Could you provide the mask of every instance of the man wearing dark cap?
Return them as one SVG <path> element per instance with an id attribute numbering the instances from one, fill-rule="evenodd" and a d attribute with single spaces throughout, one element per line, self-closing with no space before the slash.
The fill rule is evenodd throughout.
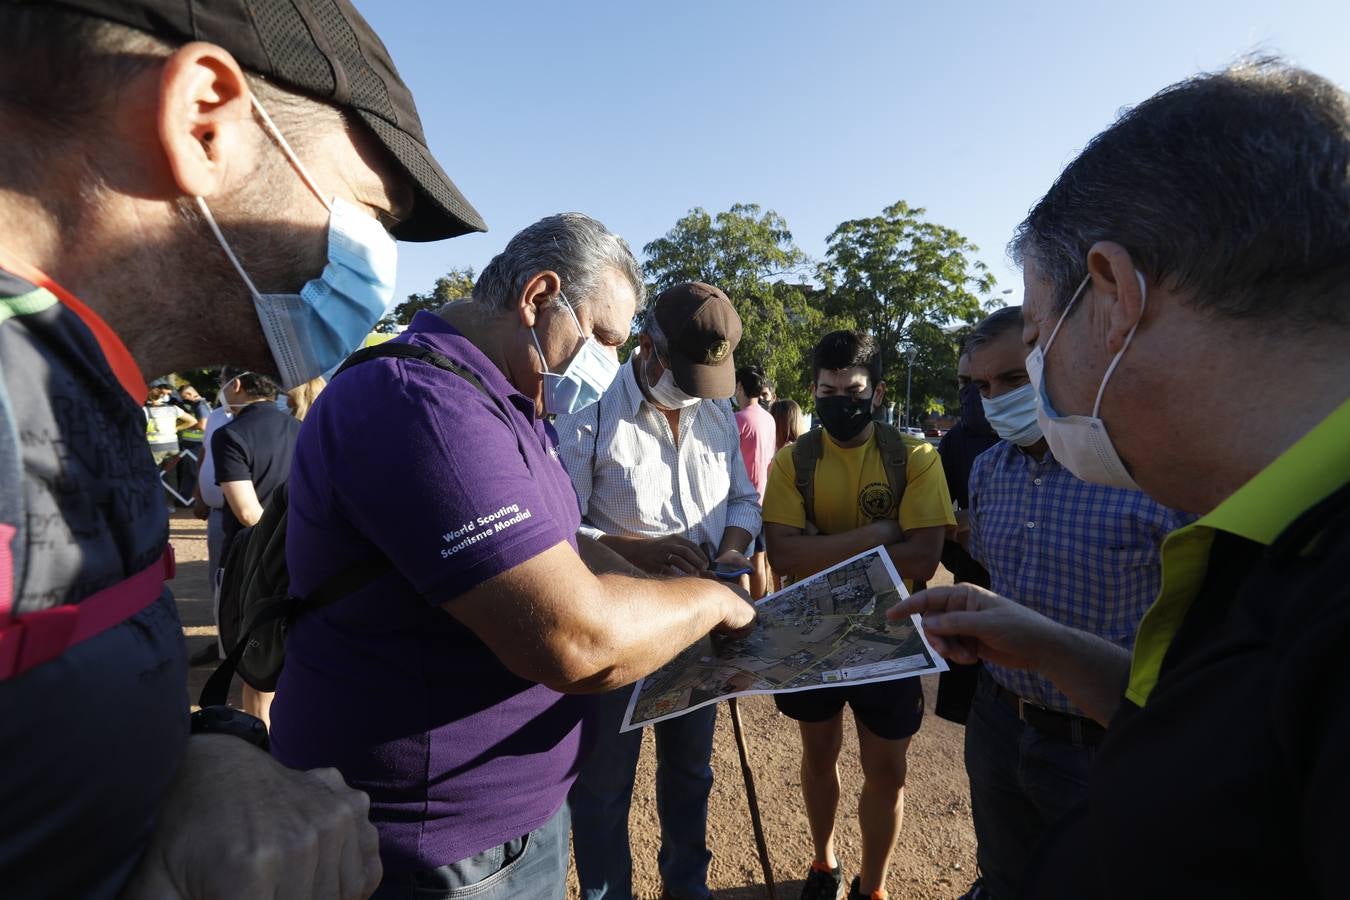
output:
<path id="1" fill-rule="evenodd" d="M 652 576 L 709 575 L 713 562 L 751 569 L 745 554 L 760 526 L 759 496 L 741 460 L 739 430 L 729 401 L 736 387 L 733 353 L 741 337 L 741 321 L 724 292 L 710 285 L 686 282 L 663 291 L 647 318 L 638 349 L 597 404 L 580 413 L 558 420 L 563 459 L 582 505 L 582 530 Z M 619 690 L 602 697 L 598 745 L 570 793 L 575 860 L 583 898 L 631 897 L 631 858 L 628 840 L 628 817 L 642 731 L 618 732 L 631 690 Z M 711 706 L 656 724 L 657 802 L 662 834 L 659 868 L 667 897 L 700 898 L 709 896 L 706 880 L 710 855 L 706 845 L 707 802 L 712 783 L 710 760 L 717 707 Z"/>
<path id="2" fill-rule="evenodd" d="M 142 372 L 162 373 L 227 361 L 297 384 L 333 367 L 358 343 L 392 300 L 396 238 L 431 240 L 483 229 L 484 224 L 429 155 L 411 97 L 378 39 L 346 0 L 72 0 L 61 2 L 0 2 L 0 344 L 0 756 L 0 891 L 7 897 L 365 897 L 382 874 L 366 799 L 331 770 L 291 771 L 236 736 L 199 733 L 208 720 L 189 717 L 184 698 L 186 655 L 181 623 L 165 581 L 174 575 L 165 510 L 138 408 L 147 394 Z M 191 332 L 197 341 L 163 341 L 162 334 Z"/>

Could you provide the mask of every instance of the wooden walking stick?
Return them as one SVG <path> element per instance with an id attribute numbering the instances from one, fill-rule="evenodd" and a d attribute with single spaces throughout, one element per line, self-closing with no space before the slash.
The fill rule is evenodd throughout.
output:
<path id="1" fill-rule="evenodd" d="M 748 750 L 742 726 L 736 699 L 732 698 L 729 702 L 729 709 L 746 791 L 747 800 L 755 839 L 765 880 L 766 893 L 769 900 L 777 900 L 775 885 L 755 787 L 750 763 Z"/>

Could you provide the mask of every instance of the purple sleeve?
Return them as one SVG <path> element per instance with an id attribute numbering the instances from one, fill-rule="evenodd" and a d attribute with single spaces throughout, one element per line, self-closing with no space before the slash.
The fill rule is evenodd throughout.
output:
<path id="1" fill-rule="evenodd" d="M 323 424 L 328 476 L 344 514 L 366 538 L 372 541 L 429 602 L 441 604 L 567 540 L 573 529 L 553 518 L 540 484 L 552 475 L 567 481 L 559 463 L 541 450 L 535 463 L 557 467 L 558 472 L 531 472 L 520 441 L 539 443 L 540 439 L 519 409 L 499 407 L 458 376 L 420 365 L 367 365 L 353 380 L 380 389 L 352 391 L 331 399 L 361 410 L 359 418 L 339 414 Z"/>

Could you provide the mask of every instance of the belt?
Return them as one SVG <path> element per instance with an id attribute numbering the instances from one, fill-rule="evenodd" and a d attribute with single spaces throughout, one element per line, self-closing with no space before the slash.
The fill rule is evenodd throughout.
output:
<path id="1" fill-rule="evenodd" d="M 994 683 L 995 694 L 1004 705 L 1011 708 L 1020 720 L 1046 735 L 1069 741 L 1075 744 L 1091 746 L 1100 743 L 1106 733 L 1105 727 L 1086 717 L 1052 710 L 1028 700 Z"/>
<path id="2" fill-rule="evenodd" d="M 62 655 L 66 650 L 119 624 L 144 609 L 161 596 L 165 580 L 173 580 L 175 568 L 172 546 L 166 546 L 164 553 L 150 566 L 122 581 L 85 598 L 77 604 L 60 606 L 15 617 L 11 615 L 14 585 L 8 581 L 13 567 L 7 566 L 8 542 L 6 538 L 0 551 L 0 680 L 11 678 Z"/>

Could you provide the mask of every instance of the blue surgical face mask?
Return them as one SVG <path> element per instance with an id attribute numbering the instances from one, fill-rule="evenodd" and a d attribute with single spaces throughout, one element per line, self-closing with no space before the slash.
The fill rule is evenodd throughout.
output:
<path id="1" fill-rule="evenodd" d="M 994 398 L 981 398 L 984 413 L 988 421 L 1000 438 L 1022 447 L 1030 446 L 1041 439 L 1042 432 L 1037 420 L 1037 407 L 1034 387 L 1029 383 Z"/>
<path id="2" fill-rule="evenodd" d="M 581 348 L 570 360 L 561 374 L 550 372 L 544 352 L 533 327 L 531 333 L 544 368 L 542 375 L 544 383 L 544 406 L 546 415 L 560 415 L 576 413 L 597 402 L 613 381 L 619 370 L 619 363 L 593 336 L 587 337 L 582 329 L 569 301 L 560 293 L 560 304 L 572 319 L 583 341 Z"/>
<path id="3" fill-rule="evenodd" d="M 265 126 L 310 189 L 330 211 L 328 226 L 328 263 L 319 278 L 309 280 L 297 294 L 263 294 L 258 291 L 221 232 L 204 199 L 197 196 L 196 203 L 221 246 L 252 294 L 259 319 L 277 368 L 283 390 L 289 390 L 337 367 L 392 307 L 397 263 L 397 243 L 376 220 L 342 198 L 327 199 L 256 99 L 251 99 Z"/>

